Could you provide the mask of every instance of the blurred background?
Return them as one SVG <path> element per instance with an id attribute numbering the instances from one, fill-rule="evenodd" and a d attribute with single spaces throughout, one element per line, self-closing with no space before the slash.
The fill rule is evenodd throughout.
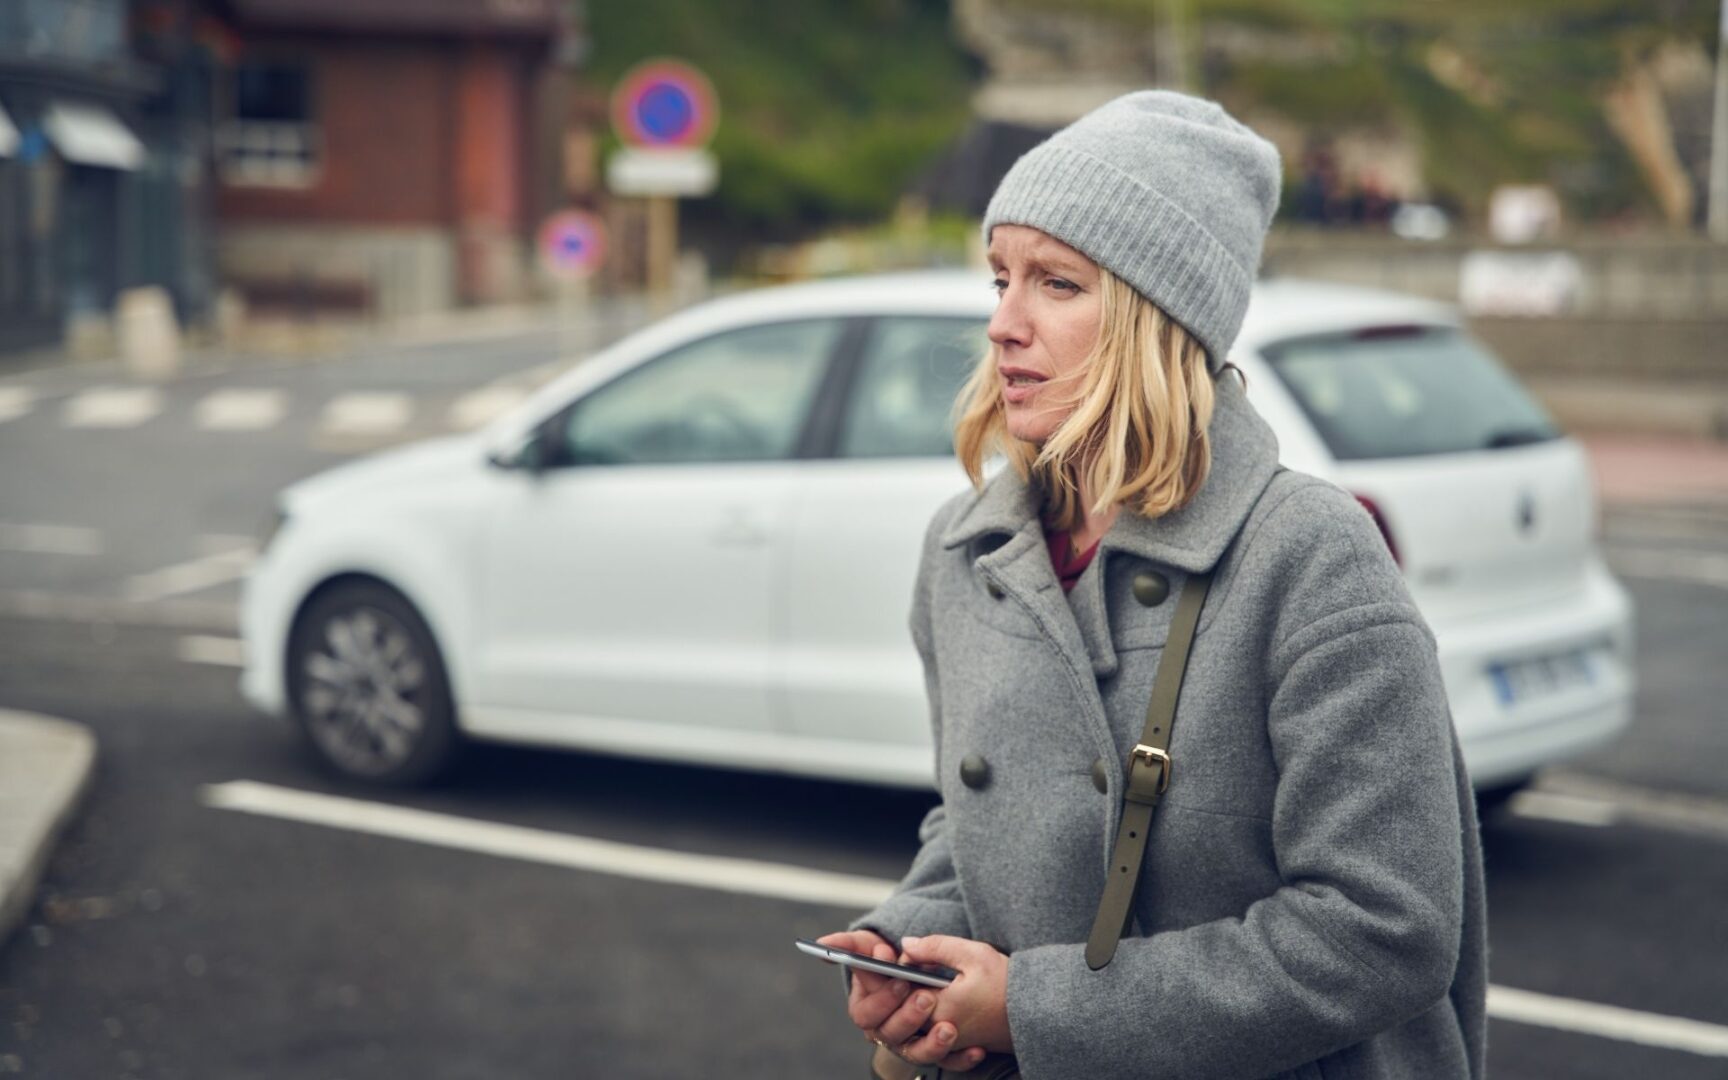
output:
<path id="1" fill-rule="evenodd" d="M 1721 0 L 702 0 L 0 0 L 0 1074 L 55 1077 L 699 1076 L 761 1071 L 861 1073 L 863 1041 L 845 1025 L 837 975 L 794 953 L 789 939 L 839 928 L 904 870 L 929 794 L 855 783 L 524 749 L 482 748 L 441 787 L 381 790 L 311 766 L 240 697 L 242 585 L 282 522 L 278 491 L 307 477 L 424 439 L 495 430 L 593 353 L 700 302 L 774 285 L 895 270 L 970 269 L 985 292 L 977 221 L 1003 172 L 1047 134 L 1124 91 L 1158 85 L 1214 97 L 1281 148 L 1284 198 L 1266 254 L 1267 277 L 1370 287 L 1446 304 L 1580 448 L 1595 490 L 1578 513 L 1637 611 L 1633 723 L 1613 744 L 1543 770 L 1487 823 L 1494 954 L 1490 1066 L 1499 1077 L 1728 1077 L 1728 401 L 1728 13 Z M 642 871 L 662 850 L 695 860 L 687 874 Z"/>

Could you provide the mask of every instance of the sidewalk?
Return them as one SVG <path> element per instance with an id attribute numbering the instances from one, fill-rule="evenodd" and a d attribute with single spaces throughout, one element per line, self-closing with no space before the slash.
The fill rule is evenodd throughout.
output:
<path id="1" fill-rule="evenodd" d="M 87 789 L 96 754 L 95 738 L 81 725 L 37 714 L 0 709 L 0 945 L 28 914 L 55 841 L 72 816 Z"/>
<path id="2" fill-rule="evenodd" d="M 1590 458 L 1600 500 L 1606 504 L 1645 504 L 1669 502 L 1720 502 L 1728 507 L 1728 442 L 1683 435 L 1583 433 L 1578 436 Z"/>

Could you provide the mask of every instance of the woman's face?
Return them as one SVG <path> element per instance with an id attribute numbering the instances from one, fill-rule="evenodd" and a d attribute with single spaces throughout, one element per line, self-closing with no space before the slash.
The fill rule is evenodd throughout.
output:
<path id="1" fill-rule="evenodd" d="M 1018 225 L 999 225 L 992 229 L 988 257 L 1000 303 L 988 326 L 988 337 L 997 346 L 998 372 L 1008 432 L 1019 440 L 1041 445 L 1072 412 L 1086 363 L 1098 337 L 1101 307 L 1099 268 L 1087 257 L 1037 229 Z"/>

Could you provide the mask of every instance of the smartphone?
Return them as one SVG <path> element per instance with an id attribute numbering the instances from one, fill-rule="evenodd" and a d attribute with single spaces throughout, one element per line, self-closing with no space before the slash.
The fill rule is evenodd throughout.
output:
<path id="1" fill-rule="evenodd" d="M 809 939 L 796 939 L 797 948 L 807 954 L 832 962 L 915 983 L 939 988 L 949 986 L 953 980 L 953 974 L 945 969 L 924 969 L 876 959 L 851 951 L 823 945 Z"/>

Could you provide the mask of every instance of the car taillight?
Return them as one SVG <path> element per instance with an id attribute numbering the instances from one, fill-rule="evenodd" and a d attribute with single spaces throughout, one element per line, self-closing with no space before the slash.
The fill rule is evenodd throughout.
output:
<path id="1" fill-rule="evenodd" d="M 1377 527 L 1396 563 L 1401 567 L 1402 562 L 1400 553 L 1387 520 L 1375 501 L 1365 495 L 1358 494 L 1354 496 L 1368 513 Z"/>

